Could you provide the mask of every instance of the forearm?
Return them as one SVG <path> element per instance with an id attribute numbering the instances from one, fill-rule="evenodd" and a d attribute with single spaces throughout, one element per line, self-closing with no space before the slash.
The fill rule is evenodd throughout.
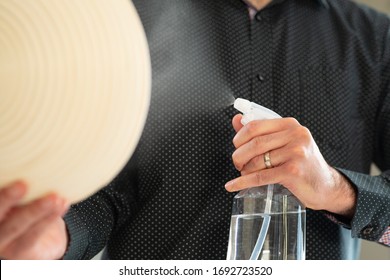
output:
<path id="1" fill-rule="evenodd" d="M 334 183 L 334 187 L 330 191 L 328 202 L 324 210 L 338 215 L 350 220 L 352 219 L 356 211 L 357 193 L 356 187 L 341 173 L 334 168 L 330 167 L 330 171 L 332 175 Z"/>

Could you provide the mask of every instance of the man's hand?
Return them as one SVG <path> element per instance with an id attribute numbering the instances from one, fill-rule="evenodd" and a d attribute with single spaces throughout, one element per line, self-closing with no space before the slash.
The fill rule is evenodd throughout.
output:
<path id="1" fill-rule="evenodd" d="M 277 183 L 287 187 L 306 207 L 316 210 L 325 210 L 351 218 L 354 212 L 356 196 L 355 190 L 345 178 L 337 171 L 328 165 L 319 150 L 309 130 L 301 125 L 293 118 L 284 118 L 280 119 L 252 121 L 243 127 L 240 121 L 243 115 L 237 115 L 232 119 L 233 126 L 237 133 L 233 140 L 236 150 L 232 156 L 234 165 L 241 173 L 241 177 L 228 182 L 225 186 L 228 191 L 236 191 L 251 187 Z M 266 168 L 264 156 L 268 151 L 272 168 Z"/>
<path id="2" fill-rule="evenodd" d="M 68 208 L 67 203 L 56 195 L 51 194 L 25 205 L 19 205 L 21 199 L 26 192 L 27 186 L 23 183 L 17 182 L 0 190 L 0 259 L 61 259 L 66 250 L 68 241 L 66 228 L 62 216 Z"/>

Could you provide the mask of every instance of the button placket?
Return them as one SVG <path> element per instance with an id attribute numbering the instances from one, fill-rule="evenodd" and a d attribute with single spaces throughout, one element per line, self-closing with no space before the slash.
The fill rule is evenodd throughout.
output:
<path id="1" fill-rule="evenodd" d="M 272 76 L 267 74 L 272 72 L 272 60 L 273 62 L 272 53 L 272 25 L 270 19 L 270 9 L 266 9 L 259 12 L 255 15 L 251 25 L 252 58 L 253 67 L 252 80 L 252 100 L 261 104 L 267 107 L 273 107 Z"/>

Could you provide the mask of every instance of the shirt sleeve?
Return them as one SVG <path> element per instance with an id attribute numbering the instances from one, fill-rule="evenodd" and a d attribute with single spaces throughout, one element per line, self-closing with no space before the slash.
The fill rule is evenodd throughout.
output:
<path id="1" fill-rule="evenodd" d="M 116 230 L 134 213 L 136 205 L 135 192 L 131 179 L 132 177 L 130 170 L 126 168 L 109 185 L 84 201 L 72 206 L 64 218 L 67 227 L 69 239 L 68 249 L 63 258 L 64 259 L 91 259 L 104 248 L 112 233 Z"/>
<path id="2" fill-rule="evenodd" d="M 379 240 L 380 243 L 390 246 L 390 26 L 388 22 L 383 47 L 383 54 L 382 58 L 383 70 L 382 85 L 383 83 L 383 101 L 378 111 L 378 123 L 376 131 L 376 139 L 375 162 L 383 172 L 381 176 L 383 179 L 385 191 L 383 198 L 387 200 L 387 208 L 384 209 L 384 216 L 387 217 L 387 227 Z"/>
<path id="3" fill-rule="evenodd" d="M 357 202 L 355 215 L 348 225 L 335 215 L 331 219 L 340 223 L 347 227 L 351 228 L 352 233 L 352 237 L 355 237 L 377 242 L 390 247 L 389 237 L 390 231 L 390 182 L 385 172 L 378 176 L 372 176 L 368 175 L 341 169 L 337 169 L 341 172 L 353 183 L 357 191 Z"/>
<path id="4" fill-rule="evenodd" d="M 356 188 L 357 192 L 357 202 L 355 215 L 349 225 L 344 222 L 344 226 L 350 227 L 352 231 L 352 236 L 380 243 L 390 247 L 390 27 L 387 22 L 384 33 L 384 40 L 382 55 L 379 60 L 382 64 L 382 90 L 379 105 L 376 116 L 375 139 L 374 162 L 382 172 L 379 176 L 372 176 L 342 169 L 337 169 L 345 175 Z M 341 220 L 334 216 L 330 219 L 343 223 L 342 218 Z"/>

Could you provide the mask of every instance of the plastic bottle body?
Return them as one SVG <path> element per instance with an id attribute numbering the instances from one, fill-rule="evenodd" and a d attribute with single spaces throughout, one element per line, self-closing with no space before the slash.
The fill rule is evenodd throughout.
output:
<path id="1" fill-rule="evenodd" d="M 240 192 L 234 197 L 229 240 L 227 259 L 232 260 L 255 260 L 259 259 L 264 260 L 305 260 L 306 220 L 306 211 L 298 199 L 288 190 L 280 185 L 267 185 L 269 186 L 258 187 L 247 189 Z M 256 120 L 281 118 L 281 116 L 269 109 L 247 100 L 238 98 L 235 102 L 234 107 L 243 113 L 242 124 L 245 125 L 251 121 Z"/>
<path id="2" fill-rule="evenodd" d="M 296 198 L 286 189 L 282 186 L 276 184 L 273 189 L 273 195 L 271 207 L 269 213 L 265 213 L 267 197 L 267 186 L 248 189 L 241 192 L 235 196 L 233 204 L 227 260 L 246 260 L 250 259 L 271 260 L 301 260 L 305 259 L 306 221 L 306 210 Z M 259 239 L 264 240 L 258 253 L 254 255 L 256 244 L 258 245 Z M 263 233 L 264 237 L 260 237 Z"/>

